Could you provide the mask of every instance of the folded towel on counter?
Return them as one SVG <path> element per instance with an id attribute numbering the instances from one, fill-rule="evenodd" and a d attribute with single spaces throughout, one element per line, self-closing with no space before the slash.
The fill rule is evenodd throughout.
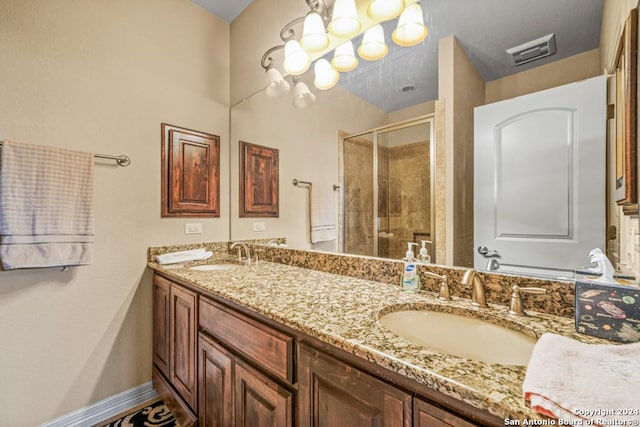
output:
<path id="1" fill-rule="evenodd" d="M 169 264 L 192 261 L 200 260 L 204 260 L 210 258 L 214 253 L 201 248 L 200 249 L 196 249 L 184 251 L 172 252 L 156 256 L 156 261 L 160 264 Z"/>
<path id="2" fill-rule="evenodd" d="M 335 191 L 333 191 L 333 187 L 315 183 L 310 186 L 310 225 L 311 243 L 317 243 L 323 241 L 329 241 L 337 238 L 336 215 L 336 208 Z"/>
<path id="3" fill-rule="evenodd" d="M 640 399 L 638 389 L 640 382 L 640 343 L 617 345 L 599 345 L 582 343 L 569 338 L 553 334 L 544 334 L 538 341 L 533 351 L 527 370 L 523 386 L 524 398 L 530 402 L 532 408 L 544 415 L 563 420 L 580 421 L 589 420 L 595 425 L 619 425 L 611 422 L 639 421 L 640 415 L 634 410 L 640 410 Z M 624 413 L 629 409 L 633 411 Z"/>
<path id="4" fill-rule="evenodd" d="M 95 165 L 92 153 L 19 143 L 4 140 L 0 154 L 0 234 L 2 239 L 0 245 L 0 258 L 5 269 L 69 266 L 90 264 L 93 258 L 95 210 L 94 204 L 94 173 Z"/>

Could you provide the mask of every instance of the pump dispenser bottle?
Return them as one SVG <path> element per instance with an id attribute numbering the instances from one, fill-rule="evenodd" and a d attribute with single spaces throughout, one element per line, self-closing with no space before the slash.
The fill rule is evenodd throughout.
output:
<path id="1" fill-rule="evenodd" d="M 419 250 L 418 262 L 422 264 L 427 264 L 431 262 L 431 258 L 426 247 L 427 243 L 431 244 L 433 242 L 426 240 L 421 240 L 421 244 L 422 244 L 420 251 Z"/>
<path id="2" fill-rule="evenodd" d="M 401 285 L 403 289 L 408 292 L 417 292 L 420 290 L 421 286 L 420 278 L 417 272 L 417 266 L 414 258 L 415 256 L 411 246 L 417 246 L 417 243 L 408 242 L 408 246 L 407 251 L 403 259 L 404 263 L 403 273 L 401 279 Z"/>

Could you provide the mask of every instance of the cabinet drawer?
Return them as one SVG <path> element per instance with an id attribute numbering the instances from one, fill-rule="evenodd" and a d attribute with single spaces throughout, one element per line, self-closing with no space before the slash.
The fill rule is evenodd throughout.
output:
<path id="1" fill-rule="evenodd" d="M 199 321 L 201 329 L 221 342 L 227 345 L 275 376 L 293 384 L 293 362 L 294 340 L 291 336 L 284 334 L 218 303 L 202 298 L 199 304 Z"/>

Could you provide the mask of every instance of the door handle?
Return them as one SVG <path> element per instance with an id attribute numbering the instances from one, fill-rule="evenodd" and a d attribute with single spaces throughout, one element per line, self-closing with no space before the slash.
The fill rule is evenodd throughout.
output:
<path id="1" fill-rule="evenodd" d="M 489 249 L 485 246 L 479 246 L 477 249 L 478 253 L 482 255 L 486 258 L 489 258 L 494 257 L 499 258 L 501 257 L 498 251 Z"/>

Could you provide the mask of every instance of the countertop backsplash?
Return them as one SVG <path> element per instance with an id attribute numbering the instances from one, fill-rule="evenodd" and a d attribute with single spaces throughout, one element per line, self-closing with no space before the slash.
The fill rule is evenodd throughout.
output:
<path id="1" fill-rule="evenodd" d="M 403 262 L 399 260 L 344 254 L 268 246 L 267 242 L 274 239 L 244 240 L 251 248 L 252 255 L 257 249 L 259 260 L 272 262 L 374 281 L 392 285 L 399 285 Z M 548 290 L 544 295 L 523 295 L 525 310 L 532 311 L 570 318 L 574 316 L 575 286 L 573 282 L 564 282 L 526 277 L 487 273 L 478 273 L 484 285 L 487 302 L 505 306 L 509 306 L 512 286 L 516 284 L 522 287 L 540 287 Z M 229 248 L 233 241 L 212 242 L 150 247 L 148 251 L 148 261 L 154 261 L 156 256 L 164 253 L 201 248 L 214 252 L 213 258 L 206 261 L 213 262 L 217 259 L 229 257 Z M 467 268 L 432 265 L 418 265 L 418 272 L 428 271 L 447 276 L 452 297 L 471 299 L 471 288 L 463 284 L 461 280 Z M 422 283 L 425 290 L 437 293 L 439 287 L 438 280 L 421 275 Z M 284 238 L 275 239 L 279 243 L 285 242 Z"/>

